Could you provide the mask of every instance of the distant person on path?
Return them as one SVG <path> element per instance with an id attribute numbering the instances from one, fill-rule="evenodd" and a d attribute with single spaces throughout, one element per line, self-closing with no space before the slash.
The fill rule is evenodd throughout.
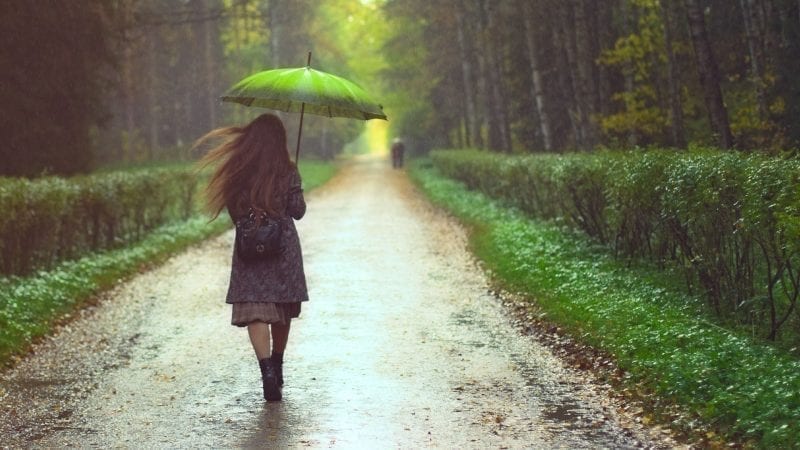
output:
<path id="1" fill-rule="evenodd" d="M 391 153 L 392 165 L 393 168 L 402 168 L 405 148 L 403 141 L 399 138 L 395 138 L 392 143 L 390 153 Z"/>
<path id="2" fill-rule="evenodd" d="M 216 218 L 225 207 L 234 223 L 249 216 L 251 209 L 265 212 L 268 217 L 278 220 L 281 229 L 280 242 L 282 250 L 276 255 L 263 260 L 246 261 L 240 258 L 238 247 L 234 245 L 230 282 L 225 302 L 232 304 L 232 324 L 247 329 L 262 375 L 264 398 L 269 401 L 280 401 L 283 382 L 283 356 L 287 343 L 292 318 L 299 317 L 302 302 L 308 300 L 300 243 L 293 219 L 298 220 L 304 216 L 306 209 L 299 172 L 289 156 L 284 125 L 278 117 L 272 114 L 263 114 L 244 127 L 229 127 L 213 130 L 199 140 L 195 148 L 210 140 L 224 139 L 221 144 L 207 153 L 200 161 L 201 167 L 216 166 L 206 189 L 208 207 Z M 270 335 L 272 339 L 272 349 L 270 354 Z"/>

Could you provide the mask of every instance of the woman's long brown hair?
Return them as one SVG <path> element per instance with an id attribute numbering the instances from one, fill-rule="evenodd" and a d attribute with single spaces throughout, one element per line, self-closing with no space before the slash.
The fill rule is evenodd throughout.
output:
<path id="1" fill-rule="evenodd" d="M 244 127 L 226 127 L 213 130 L 198 140 L 192 148 L 197 148 L 212 140 L 223 139 L 222 143 L 209 151 L 198 163 L 201 169 L 213 164 L 216 168 L 206 188 L 207 206 L 215 219 L 226 206 L 235 205 L 241 193 L 247 192 L 249 205 L 237 205 L 243 207 L 254 206 L 262 209 L 272 215 L 279 213 L 274 194 L 278 188 L 282 177 L 292 166 L 286 142 L 286 131 L 280 119 L 272 114 L 263 114 Z"/>

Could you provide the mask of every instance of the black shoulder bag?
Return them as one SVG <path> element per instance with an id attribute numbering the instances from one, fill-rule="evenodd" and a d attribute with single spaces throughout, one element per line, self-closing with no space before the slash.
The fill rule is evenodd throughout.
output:
<path id="1" fill-rule="evenodd" d="M 238 219 L 235 223 L 236 232 L 235 243 L 239 258 L 249 262 L 269 259 L 280 255 L 283 250 L 281 237 L 282 233 L 282 225 L 281 220 L 268 217 L 266 212 L 252 208 L 249 209 L 248 215 Z"/>

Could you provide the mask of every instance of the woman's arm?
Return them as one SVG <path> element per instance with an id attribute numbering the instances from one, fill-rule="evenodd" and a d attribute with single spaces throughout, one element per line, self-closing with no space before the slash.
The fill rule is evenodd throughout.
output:
<path id="1" fill-rule="evenodd" d="M 306 211 L 306 205 L 303 194 L 301 178 L 299 172 L 295 169 L 291 176 L 287 202 L 287 214 L 297 220 L 301 219 L 304 215 Z"/>

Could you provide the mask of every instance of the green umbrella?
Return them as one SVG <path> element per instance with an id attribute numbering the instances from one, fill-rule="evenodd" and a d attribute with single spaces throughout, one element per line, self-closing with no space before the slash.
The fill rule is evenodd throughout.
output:
<path id="1" fill-rule="evenodd" d="M 303 114 L 307 112 L 321 116 L 354 118 L 363 120 L 376 119 L 388 120 L 380 105 L 376 102 L 357 84 L 338 76 L 310 68 L 311 53 L 308 53 L 308 66 L 301 68 L 288 68 L 263 71 L 249 76 L 238 82 L 222 97 L 222 101 L 234 102 L 249 106 L 262 107 L 284 111 L 301 113 L 296 154 L 296 161 L 299 154 L 299 147 L 303 121 Z"/>

